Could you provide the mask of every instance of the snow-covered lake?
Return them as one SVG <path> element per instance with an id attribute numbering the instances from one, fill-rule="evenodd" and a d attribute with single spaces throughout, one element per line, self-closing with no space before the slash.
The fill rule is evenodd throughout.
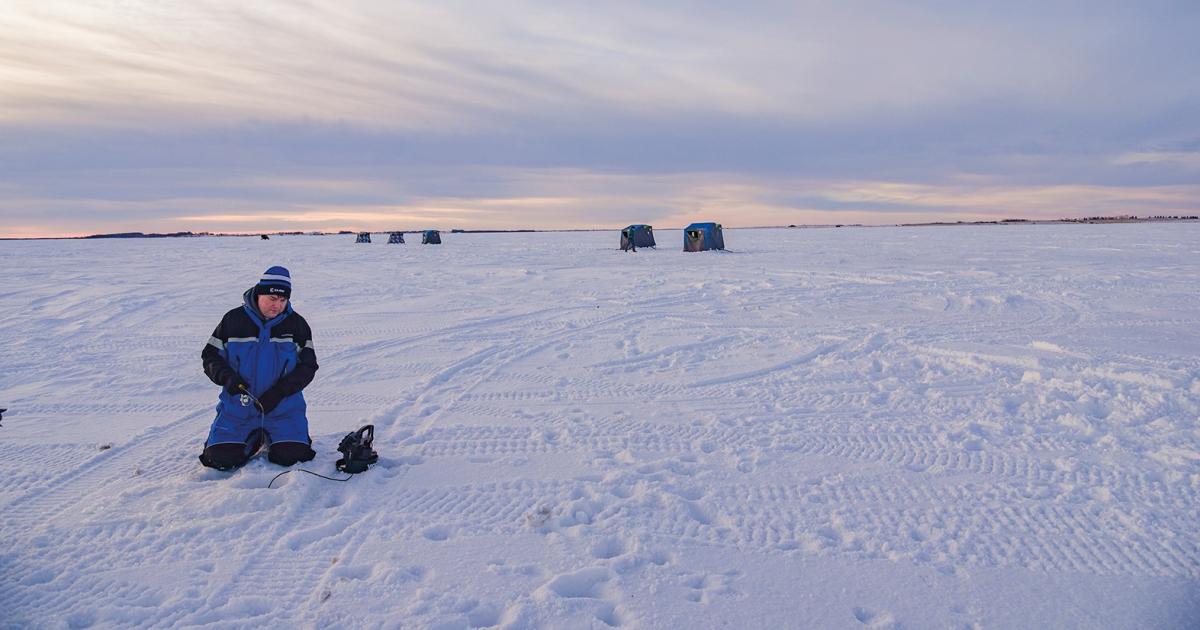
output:
<path id="1" fill-rule="evenodd" d="M 0 242 L 0 407 L 8 407 L 0 428 L 0 626 L 548 628 L 1030 628 L 1034 627 L 1195 628 L 1200 611 L 1200 223 L 726 230 L 727 253 L 683 253 L 679 230 L 658 230 L 659 249 L 620 253 L 617 233 L 445 234 L 443 246 L 355 244 L 352 236 Z M 368 422 L 376 424 L 381 463 L 345 484 L 293 472 L 266 486 L 281 469 L 258 457 L 235 474 L 212 471 L 197 463 L 219 390 L 201 372 L 200 352 L 215 325 L 267 266 L 291 268 L 295 307 L 312 325 L 321 368 L 306 394 L 317 459 L 301 467 L 332 476 L 340 437 Z"/>

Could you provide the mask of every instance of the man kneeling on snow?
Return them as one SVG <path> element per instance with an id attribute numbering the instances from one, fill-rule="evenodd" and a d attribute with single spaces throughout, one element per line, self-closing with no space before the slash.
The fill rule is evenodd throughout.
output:
<path id="1" fill-rule="evenodd" d="M 211 380 L 222 387 L 213 423 L 200 460 L 205 466 L 228 471 L 242 466 L 264 445 L 268 445 L 268 461 L 284 466 L 314 459 L 302 391 L 313 379 L 318 368 L 310 326 L 290 305 L 291 285 L 290 273 L 285 267 L 273 266 L 264 273 L 256 285 L 244 292 L 242 305 L 226 313 L 202 352 L 203 369 Z"/>

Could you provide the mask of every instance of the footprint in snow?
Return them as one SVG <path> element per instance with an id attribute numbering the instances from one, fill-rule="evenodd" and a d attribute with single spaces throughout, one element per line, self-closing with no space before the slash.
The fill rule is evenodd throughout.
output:
<path id="1" fill-rule="evenodd" d="M 602 598 L 605 594 L 606 583 L 612 578 L 612 574 L 606 567 L 589 567 L 574 573 L 557 575 L 542 588 L 560 597 L 569 599 L 582 598 Z"/>
<path id="2" fill-rule="evenodd" d="M 856 607 L 852 611 L 855 619 L 867 627 L 876 629 L 887 628 L 898 628 L 900 627 L 891 613 L 887 612 L 875 612 L 862 607 Z"/>
<path id="3" fill-rule="evenodd" d="M 622 626 L 622 615 L 617 606 L 610 598 L 612 586 L 608 583 L 613 579 L 612 571 L 603 567 L 589 567 L 573 573 L 558 575 L 538 590 L 538 597 L 544 599 L 553 596 L 582 603 L 589 608 L 596 619 L 609 627 Z"/>
<path id="4" fill-rule="evenodd" d="M 444 526 L 434 526 L 426 529 L 421 533 L 426 539 L 439 542 L 448 540 L 453 535 L 454 531 L 452 527 L 442 525 Z"/>
<path id="5" fill-rule="evenodd" d="M 742 575 L 739 570 L 731 570 L 720 574 L 699 574 L 689 575 L 684 578 L 683 585 L 689 590 L 685 597 L 688 601 L 707 604 L 713 601 L 717 597 L 725 597 L 740 598 L 744 595 L 733 587 L 735 580 Z"/>
<path id="6" fill-rule="evenodd" d="M 623 540 L 619 538 L 610 536 L 603 538 L 595 543 L 591 548 L 591 555 L 595 558 L 601 560 L 611 559 L 622 555 L 627 552 L 629 545 Z"/>

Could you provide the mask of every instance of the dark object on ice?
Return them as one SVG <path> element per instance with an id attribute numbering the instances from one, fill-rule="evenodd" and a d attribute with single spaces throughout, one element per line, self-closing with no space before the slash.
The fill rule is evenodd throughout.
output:
<path id="1" fill-rule="evenodd" d="M 636 247 L 656 247 L 652 226 L 643 224 L 635 224 L 627 227 L 622 230 L 620 243 L 622 251 L 636 251 Z"/>
<path id="2" fill-rule="evenodd" d="M 265 234 L 262 234 L 260 237 L 261 240 L 269 240 L 269 236 Z"/>
<path id="3" fill-rule="evenodd" d="M 199 457 L 204 466 L 224 471 L 234 470 L 243 466 L 260 450 L 267 440 L 266 432 L 256 428 L 246 439 L 246 443 L 224 443 L 207 446 Z M 310 461 L 317 455 L 310 445 L 300 442 L 279 442 L 270 444 L 267 450 L 267 460 L 274 464 L 289 467 L 297 463 Z"/>
<path id="4" fill-rule="evenodd" d="M 364 426 L 357 431 L 347 434 L 339 444 L 338 451 L 343 454 L 343 458 L 337 460 L 335 466 L 339 471 L 354 474 L 366 471 L 370 465 L 378 462 L 378 453 L 372 449 L 374 426 L 369 424 Z"/>
<path id="5" fill-rule="evenodd" d="M 440 232 L 437 230 L 424 230 L 422 238 L 422 244 L 441 244 Z"/>
<path id="6" fill-rule="evenodd" d="M 366 425 L 355 432 L 349 433 L 342 440 L 338 449 L 344 456 L 335 463 L 336 469 L 349 475 L 344 478 L 333 478 L 301 468 L 284 471 L 272 478 L 267 487 L 271 488 L 276 480 L 286 474 L 298 471 L 331 481 L 346 482 L 356 474 L 364 472 L 368 469 L 369 465 L 376 463 L 379 455 L 372 449 L 374 426 Z M 290 465 L 300 461 L 309 461 L 316 454 L 309 449 L 312 455 L 305 458 L 298 458 L 293 461 L 286 463 L 269 458 L 274 462 L 283 465 Z"/>
<path id="7" fill-rule="evenodd" d="M 707 223 L 693 223 L 684 229 L 684 251 L 691 252 L 710 250 L 725 250 L 721 224 L 709 222 Z"/>
<path id="8" fill-rule="evenodd" d="M 3 418 L 2 417 L 4 412 L 8 410 L 5 408 L 0 408 L 0 420 L 1 422 Z"/>
<path id="9" fill-rule="evenodd" d="M 397 232 L 391 232 L 389 236 L 388 244 L 401 244 L 405 243 L 403 235 L 403 232 L 395 231 Z"/>
<path id="10" fill-rule="evenodd" d="M 289 467 L 297 463 L 310 461 L 315 458 L 316 453 L 308 444 L 297 442 L 282 442 L 271 444 L 268 450 L 268 461 L 277 465 L 285 467 Z"/>
<path id="11" fill-rule="evenodd" d="M 357 234 L 356 243 L 371 243 L 370 233 L 366 232 L 362 232 Z"/>
<path id="12" fill-rule="evenodd" d="M 199 458 L 203 466 L 223 471 L 229 471 L 239 468 L 247 463 L 252 456 L 256 454 L 266 440 L 263 429 L 255 429 L 246 438 L 245 443 L 223 443 L 206 446 Z"/>

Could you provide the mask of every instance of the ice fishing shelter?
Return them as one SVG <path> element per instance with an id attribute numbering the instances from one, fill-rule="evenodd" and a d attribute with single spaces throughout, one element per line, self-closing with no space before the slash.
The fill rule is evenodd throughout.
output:
<path id="1" fill-rule="evenodd" d="M 706 223 L 694 223 L 684 228 L 684 251 L 725 250 L 721 225 L 716 223 L 708 222 Z"/>
<path id="2" fill-rule="evenodd" d="M 356 243 L 371 243 L 371 238 L 369 233 L 366 232 L 362 232 L 357 235 Z"/>
<path id="3" fill-rule="evenodd" d="M 403 232 L 397 232 L 391 232 L 389 236 L 388 244 L 403 244 L 404 242 Z"/>
<path id="4" fill-rule="evenodd" d="M 422 238 L 422 244 L 441 244 L 440 232 L 437 230 L 424 230 Z"/>
<path id="5" fill-rule="evenodd" d="M 626 251 L 640 247 L 656 247 L 652 226 L 643 224 L 633 224 L 621 230 L 621 236 L 620 245 L 622 250 Z"/>

